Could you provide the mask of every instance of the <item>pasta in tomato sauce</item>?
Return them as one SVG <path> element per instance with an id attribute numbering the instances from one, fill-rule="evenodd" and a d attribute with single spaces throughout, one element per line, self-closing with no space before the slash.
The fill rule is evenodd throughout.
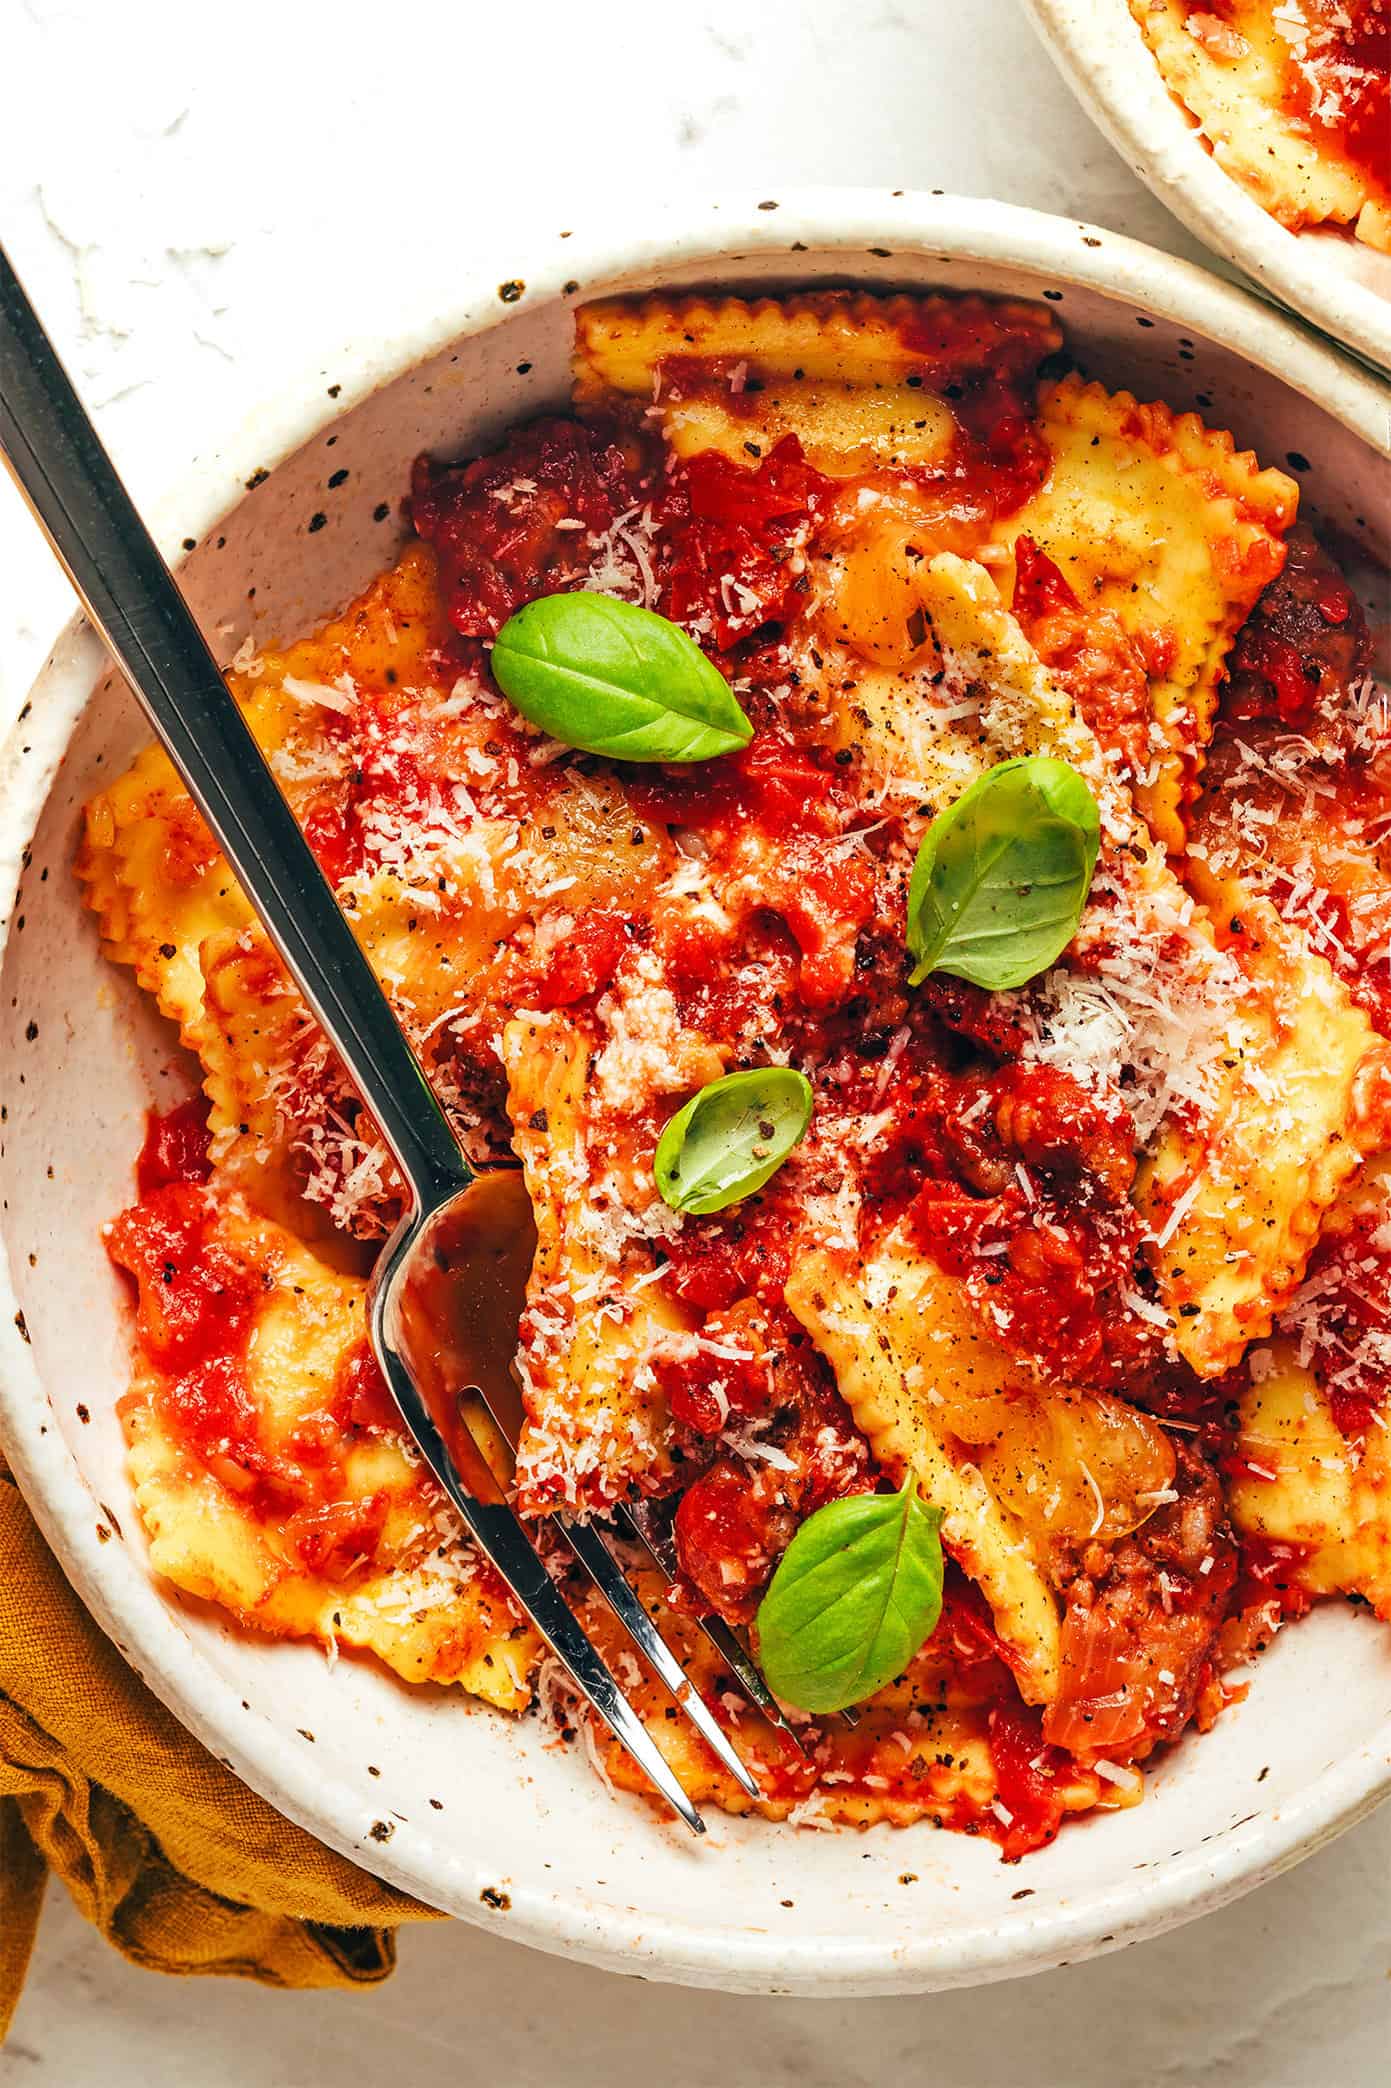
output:
<path id="1" fill-rule="evenodd" d="M 537 1230 L 515 1355 L 526 1420 L 516 1458 L 480 1418 L 483 1449 L 545 1550 L 557 1515 L 604 1517 L 636 1498 L 668 1517 L 681 1570 L 669 1586 L 644 1568 L 642 1593 L 755 1771 L 770 1820 L 963 1828 L 1023 1857 L 1073 1814 L 1137 1802 L 1149 1758 L 1222 1711 L 1231 1667 L 1317 1598 L 1346 1595 L 1391 1618 L 1391 1463 L 1388 1458 L 1391 1087 L 1391 727 L 1358 597 L 1298 512 L 1297 487 L 1194 417 L 1081 381 L 1048 309 L 973 297 L 619 299 L 578 311 L 574 403 L 459 461 L 418 461 L 399 560 L 317 635 L 232 661 L 231 684 L 470 1156 L 520 1163 Z M 77 868 L 111 957 L 132 967 L 201 1064 L 203 1103 L 152 1132 L 135 1201 L 106 1231 L 136 1298 L 125 1428 L 155 1571 L 256 1627 L 373 1655 L 408 1681 L 452 1682 L 512 1713 L 541 1700 L 572 1740 L 586 1724 L 397 1426 L 364 1341 L 364 1278 L 403 1201 L 392 1162 L 160 752 L 151 751 L 89 804 Z M 945 1559 L 940 1615 L 893 1679 L 864 1693 L 855 1726 L 789 1704 L 797 1744 L 739 1695 L 695 1623 L 712 1614 L 753 1635 L 788 1547 L 826 1509 L 895 1488 L 931 1506 Z M 1096 820 L 1087 875 L 1056 953 L 1001 987 L 909 956 L 924 851 L 955 809 L 1001 773 L 1068 775 Z M 505 692 L 504 650 L 531 605 L 585 593 L 651 612 L 694 642 L 706 716 L 740 721 L 707 759 L 631 759 L 546 733 Z M 694 1209 L 665 1188 L 658 1141 L 691 1099 L 757 1067 L 804 1082 L 808 1112 L 748 1190 Z M 624 1682 L 692 1796 L 740 1812 L 751 1803 L 644 1674 Z M 598 1731 L 586 1743 L 616 1787 L 636 1772 Z M 586 1623 L 620 1663 L 604 1613 Z"/>

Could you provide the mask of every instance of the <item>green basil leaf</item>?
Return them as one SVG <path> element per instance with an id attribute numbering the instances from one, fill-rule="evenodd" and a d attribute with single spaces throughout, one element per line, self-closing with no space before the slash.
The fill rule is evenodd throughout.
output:
<path id="1" fill-rule="evenodd" d="M 909 981 L 916 986 L 931 972 L 944 971 L 993 991 L 1022 985 L 1056 961 L 1075 933 L 1089 888 L 1099 848 L 1099 815 L 1095 798 L 1080 774 L 1066 762 L 1033 755 L 1004 761 L 981 776 L 927 831 L 918 852 L 909 888 L 907 942 L 916 964 Z"/>
<path id="2" fill-rule="evenodd" d="M 727 1075 L 707 1085 L 667 1122 L 657 1146 L 654 1169 L 659 1194 L 672 1209 L 701 1216 L 719 1211 L 750 1196 L 767 1182 L 804 1136 L 814 1107 L 812 1090 L 805 1076 L 794 1069 L 772 1066 Z"/>
<path id="3" fill-rule="evenodd" d="M 494 642 L 490 665 L 499 687 L 518 711 L 553 738 L 579 750 L 633 763 L 692 763 L 734 751 L 748 744 L 753 731 L 723 675 L 684 631 L 660 615 L 611 596 L 583 591 L 539 597 L 508 618 Z"/>
<path id="4" fill-rule="evenodd" d="M 936 1625 L 942 1605 L 943 1561 L 939 1532 L 943 1511 L 920 1502 L 912 1472 L 900 1493 L 846 1497 L 823 1506 L 801 1526 L 781 1560 L 757 1614 L 759 1661 L 776 1696 L 810 1713 L 833 1712 L 864 1700 L 902 1673 Z"/>

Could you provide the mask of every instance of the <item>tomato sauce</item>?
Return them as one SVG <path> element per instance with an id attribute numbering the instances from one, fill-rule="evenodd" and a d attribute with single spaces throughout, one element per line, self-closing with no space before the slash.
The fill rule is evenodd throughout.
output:
<path id="1" fill-rule="evenodd" d="M 575 586 L 593 557 L 587 535 L 604 536 L 652 490 L 652 452 L 611 424 L 548 417 L 512 431 L 498 451 L 459 465 L 441 465 L 422 457 L 413 468 L 410 517 L 417 534 L 436 549 L 446 610 L 457 632 L 469 639 L 492 639 L 510 615 L 535 597 Z"/>
<path id="2" fill-rule="evenodd" d="M 1148 674 L 1154 669 L 1115 618 L 1095 605 L 1086 611 L 1056 563 L 1025 533 L 1016 540 L 1013 612 L 1040 658 L 1059 676 L 1104 748 L 1118 754 L 1131 778 L 1146 773 L 1149 761 L 1150 696 Z"/>
<path id="3" fill-rule="evenodd" d="M 785 618 L 795 598 L 809 590 L 805 561 L 797 549 L 824 514 L 835 484 L 808 464 L 798 437 L 787 434 L 761 455 L 751 470 L 712 450 L 673 465 L 653 512 L 663 545 L 659 607 L 663 614 L 709 636 L 716 650 L 725 651 L 766 624 Z"/>
<path id="4" fill-rule="evenodd" d="M 1294 50 L 1284 70 L 1285 107 L 1319 139 L 1339 152 L 1367 179 L 1374 195 L 1391 196 L 1391 9 L 1384 0 L 1302 0 L 1310 31 L 1305 53 L 1312 63 L 1307 70 Z"/>
<path id="5" fill-rule="evenodd" d="M 1305 1275 L 1304 1294 L 1314 1300 L 1307 1339 L 1310 1364 L 1326 1393 L 1336 1426 L 1352 1441 L 1361 1443 L 1378 1416 L 1391 1422 L 1391 1212 L 1373 1212 L 1359 1218 L 1343 1232 L 1323 1235 L 1314 1249 Z"/>
<path id="6" fill-rule="evenodd" d="M 245 1366 L 246 1347 L 265 1286 L 262 1273 L 233 1254 L 215 1237 L 216 1214 L 201 1184 L 175 1179 L 153 1190 L 113 1222 L 107 1233 L 108 1252 L 135 1280 L 137 1290 L 136 1333 L 141 1349 L 160 1374 L 159 1402 L 181 1441 L 204 1463 L 241 1475 L 232 1482 L 251 1491 L 272 1472 L 261 1443 L 258 1419 L 249 1397 Z"/>
<path id="7" fill-rule="evenodd" d="M 350 1498 L 343 1484 L 343 1458 L 355 1437 L 400 1431 L 400 1420 L 365 1338 L 348 1349 L 320 1405 L 274 1443 L 249 1385 L 248 1346 L 267 1292 L 275 1283 L 275 1265 L 251 1247 L 239 1251 L 220 1230 L 218 1205 L 208 1191 L 206 1104 L 197 1098 L 162 1114 L 151 1112 L 137 1172 L 141 1199 L 110 1224 L 105 1235 L 108 1254 L 135 1283 L 135 1338 L 154 1383 L 153 1400 L 162 1425 L 190 1458 L 228 1487 L 251 1518 L 277 1528 L 277 1547 L 297 1558 L 303 1569 L 339 1580 L 374 1554 L 390 1504 L 384 1494 Z"/>
<path id="8" fill-rule="evenodd" d="M 1155 1330 L 1125 1302 L 1146 1284 L 1141 1255 L 1142 1227 L 1127 1195 L 1134 1172 L 1133 1130 L 1125 1113 L 1108 1113 L 1069 1076 L 1044 1066 L 1017 1063 L 952 1071 L 940 1060 L 905 1052 L 878 1105 L 890 1117 L 880 1149 L 871 1161 L 867 1189 L 885 1225 L 903 1214 L 921 1249 L 942 1268 L 960 1277 L 985 1333 L 1062 1383 L 1104 1387 L 1122 1383 L 1152 1366 L 1161 1351 Z"/>
<path id="9" fill-rule="evenodd" d="M 1280 572 L 1263 591 L 1235 641 L 1228 663 L 1228 684 L 1223 703 L 1224 715 L 1235 722 L 1268 719 L 1305 729 L 1330 705 L 1336 710 L 1349 683 L 1370 671 L 1371 643 L 1362 606 L 1336 564 L 1304 525 L 1298 525 L 1287 535 L 1285 560 Z"/>
<path id="10" fill-rule="evenodd" d="M 586 914 L 575 925 L 569 936 L 555 948 L 541 976 L 535 1001 L 544 1010 L 571 1006 L 602 991 L 613 979 L 620 960 L 629 945 L 629 922 L 624 916 L 602 907 Z"/>
<path id="11" fill-rule="evenodd" d="M 148 1111 L 145 1139 L 137 1163 L 137 1186 L 142 1199 L 174 1183 L 205 1183 L 210 1173 L 207 1103 L 203 1097 L 194 1097 L 164 1112 Z"/>
<path id="12" fill-rule="evenodd" d="M 1301 1574 L 1310 1554 L 1307 1546 L 1248 1533 L 1242 1539 L 1240 1549 L 1240 1570 L 1232 1601 L 1233 1614 L 1270 1607 L 1278 1619 L 1298 1619 L 1312 1609 L 1314 1598 L 1302 1583 Z"/>
<path id="13" fill-rule="evenodd" d="M 1054 1840 L 1060 1827 L 1064 1808 L 1058 1785 L 1059 1773 L 1070 1765 L 1064 1751 L 1043 1742 L 1041 1714 L 1019 1704 L 1005 1702 L 991 1708 L 988 1721 L 989 1744 L 996 1777 L 998 1801 L 1005 1814 L 1001 1849 L 1005 1861 L 1013 1862 Z"/>

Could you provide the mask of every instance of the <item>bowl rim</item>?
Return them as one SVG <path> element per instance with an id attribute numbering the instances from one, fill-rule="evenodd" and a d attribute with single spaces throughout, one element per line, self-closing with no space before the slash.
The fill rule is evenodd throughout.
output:
<path id="1" fill-rule="evenodd" d="M 504 1915 L 478 1902 L 487 1877 L 464 1851 L 441 1860 L 425 1826 L 399 1825 L 389 1846 L 368 1845 L 347 1823 L 361 1816 L 347 1785 L 306 1760 L 200 1658 L 145 1564 L 125 1550 L 97 1542 L 88 1487 L 59 1430 L 43 1427 L 50 1401 L 22 1325 L 4 1241 L 0 1239 L 0 1445 L 67 1577 L 110 1638 L 165 1706 L 255 1791 L 333 1848 L 417 1898 L 529 1944 L 611 1969 L 742 1991 L 845 1995 L 926 1991 L 1030 1973 L 1159 1933 L 1221 1905 L 1311 1853 L 1391 1794 L 1391 1723 L 1317 1777 L 1276 1815 L 1245 1821 L 1208 1845 L 1069 1906 L 1005 1926 L 982 1918 L 886 1946 L 882 1939 L 803 1937 L 687 1923 L 676 1912 L 657 1918 L 519 1884 Z M 852 278 L 855 259 L 891 239 L 913 265 L 1003 263 L 1103 293 L 1212 336 L 1317 402 L 1383 455 L 1391 422 L 1391 389 L 1258 299 L 1183 261 L 1105 231 L 1011 206 L 934 194 L 820 189 L 669 204 L 626 231 L 568 235 L 530 260 L 524 296 L 533 307 L 566 299 L 566 283 L 601 286 L 675 265 L 765 256 L 774 277 L 778 256 L 799 244 L 836 256 Z M 248 476 L 277 464 L 384 382 L 515 313 L 483 270 L 445 312 L 430 298 L 387 339 L 334 358 L 335 396 L 327 397 L 321 358 L 255 412 L 152 510 L 165 552 L 204 532 L 242 497 Z M 108 665 L 96 635 L 76 616 L 61 633 L 0 756 L 0 957 L 4 956 L 23 859 L 72 735 Z"/>
<path id="2" fill-rule="evenodd" d="M 1391 297 L 1325 263 L 1316 247 L 1281 225 L 1216 159 L 1202 141 L 1201 131 L 1168 87 L 1131 14 L 1127 0 L 1023 0 L 1038 33 L 1066 81 L 1102 133 L 1151 189 L 1203 242 L 1262 286 L 1265 294 L 1300 313 L 1382 371 L 1391 369 Z"/>

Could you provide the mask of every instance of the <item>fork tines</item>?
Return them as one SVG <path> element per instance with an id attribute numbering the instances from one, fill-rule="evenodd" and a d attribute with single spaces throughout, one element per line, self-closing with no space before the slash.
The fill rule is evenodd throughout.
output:
<path id="1" fill-rule="evenodd" d="M 634 1644 L 716 1756 L 750 1798 L 760 1797 L 758 1784 L 652 1620 L 626 1576 L 614 1537 L 594 1526 L 555 1517 L 554 1525 Z M 696 1833 L 705 1831 L 701 1817 L 577 1620 L 566 1610 L 571 1628 L 568 1653 L 522 1594 L 509 1582 L 582 1691 L 639 1765 Z M 515 1420 L 480 1387 L 474 1387 L 495 1424 L 516 1450 Z M 519 1542 L 531 1548 L 521 1524 L 508 1507 L 493 1511 L 511 1516 Z M 576 1663 L 575 1639 L 581 1641 L 587 1653 Z M 565 1607 L 548 1578 L 547 1586 L 560 1609 Z M 651 1556 L 663 1563 L 655 1548 Z"/>

